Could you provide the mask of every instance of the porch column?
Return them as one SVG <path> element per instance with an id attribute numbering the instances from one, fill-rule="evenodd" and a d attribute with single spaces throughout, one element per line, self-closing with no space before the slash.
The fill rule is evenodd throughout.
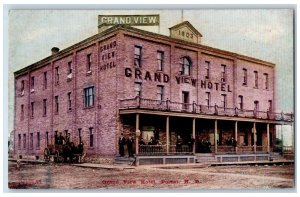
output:
<path id="1" fill-rule="evenodd" d="M 167 147 L 166 145 L 167 150 L 167 154 L 169 154 L 169 148 L 170 144 L 169 140 L 170 142 L 169 137 L 169 116 L 167 116 L 166 119 L 166 133 Z"/>
<path id="2" fill-rule="evenodd" d="M 192 131 L 192 136 L 194 140 L 193 145 L 192 143 L 193 148 L 192 152 L 193 150 L 193 154 L 195 154 L 195 134 L 196 124 L 196 120 L 197 119 L 193 118 Z"/>
<path id="3" fill-rule="evenodd" d="M 136 124 L 135 139 L 135 143 L 136 147 L 135 145 L 136 151 L 136 155 L 138 155 L 139 143 L 139 135 L 140 133 L 139 126 L 140 128 L 139 123 L 139 115 L 137 112 L 136 117 Z"/>
<path id="4" fill-rule="evenodd" d="M 214 129 L 215 127 L 214 134 L 214 145 L 215 153 L 217 153 L 217 120 L 215 120 L 215 122 Z"/>
<path id="5" fill-rule="evenodd" d="M 254 121 L 253 126 L 253 130 L 254 144 L 254 153 L 256 153 L 256 142 L 257 138 L 256 133 L 256 124 Z"/>
<path id="6" fill-rule="evenodd" d="M 236 120 L 235 125 L 235 137 L 236 145 L 235 150 L 236 154 L 238 150 L 237 148 L 238 142 L 237 144 L 238 138 L 238 123 Z"/>
<path id="7" fill-rule="evenodd" d="M 269 123 L 267 123 L 267 152 L 270 153 L 270 140 L 269 127 Z"/>

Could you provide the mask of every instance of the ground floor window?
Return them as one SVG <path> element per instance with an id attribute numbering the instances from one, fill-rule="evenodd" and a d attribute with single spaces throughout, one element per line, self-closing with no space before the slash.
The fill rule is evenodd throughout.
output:
<path id="1" fill-rule="evenodd" d="M 90 144 L 90 147 L 93 147 L 94 145 L 94 139 L 93 128 L 89 128 Z"/>

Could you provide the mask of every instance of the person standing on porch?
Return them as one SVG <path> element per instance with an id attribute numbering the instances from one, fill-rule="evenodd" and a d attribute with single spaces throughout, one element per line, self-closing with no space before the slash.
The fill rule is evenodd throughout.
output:
<path id="1" fill-rule="evenodd" d="M 181 152 L 182 150 L 182 144 L 183 142 L 179 134 L 177 139 L 176 146 L 176 152 Z"/>
<path id="2" fill-rule="evenodd" d="M 189 152 L 192 152 L 193 151 L 194 143 L 195 145 L 195 140 L 192 135 L 191 133 L 190 138 L 188 142 L 189 150 Z"/>
<path id="3" fill-rule="evenodd" d="M 126 144 L 126 140 L 123 135 L 123 133 L 121 133 L 121 136 L 120 136 L 118 144 L 119 144 L 119 153 L 121 157 L 124 157 L 124 145 Z"/>
<path id="4" fill-rule="evenodd" d="M 128 153 L 129 157 L 133 157 L 133 148 L 134 140 L 131 135 L 130 133 L 128 140 L 127 138 L 127 140 L 126 144 L 127 144 Z"/>

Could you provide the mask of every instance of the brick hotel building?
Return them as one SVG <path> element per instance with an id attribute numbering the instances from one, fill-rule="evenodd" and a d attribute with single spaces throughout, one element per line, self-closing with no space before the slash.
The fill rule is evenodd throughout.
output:
<path id="1" fill-rule="evenodd" d="M 124 25 L 116 25 L 60 51 L 56 46 L 52 50 L 52 55 L 44 59 L 15 72 L 14 155 L 43 155 L 43 151 L 46 146 L 54 143 L 54 134 L 61 133 L 65 135 L 70 132 L 72 142 L 76 144 L 83 141 L 85 153 L 89 156 L 118 156 L 118 138 L 122 132 L 126 137 L 131 134 L 139 141 L 142 137 L 147 143 L 153 136 L 160 141 L 159 148 L 134 145 L 137 156 L 143 156 L 184 155 L 189 152 L 192 156 L 201 154 L 198 144 L 203 139 L 210 141 L 212 154 L 262 154 L 269 155 L 275 147 L 276 125 L 292 124 L 294 115 L 283 113 L 275 106 L 275 64 L 242 55 L 206 46 L 201 44 L 202 36 L 189 22 L 185 21 L 170 28 L 170 36 L 161 35 Z M 179 135 L 183 141 L 183 150 L 191 136 L 196 140 L 192 150 L 177 152 L 175 146 Z M 237 147 L 228 146 L 225 141 L 233 137 L 237 142 Z"/>

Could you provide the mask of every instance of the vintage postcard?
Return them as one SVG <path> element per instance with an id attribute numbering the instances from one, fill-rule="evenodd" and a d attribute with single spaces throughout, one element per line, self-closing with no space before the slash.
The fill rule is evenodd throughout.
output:
<path id="1" fill-rule="evenodd" d="M 234 189 L 265 191 L 282 188 L 295 191 L 294 142 L 294 9 L 200 9 L 127 10 L 9 10 L 8 19 L 9 35 L 9 125 L 8 190 L 30 189 L 102 189 L 185 189 L 209 190 Z"/>

